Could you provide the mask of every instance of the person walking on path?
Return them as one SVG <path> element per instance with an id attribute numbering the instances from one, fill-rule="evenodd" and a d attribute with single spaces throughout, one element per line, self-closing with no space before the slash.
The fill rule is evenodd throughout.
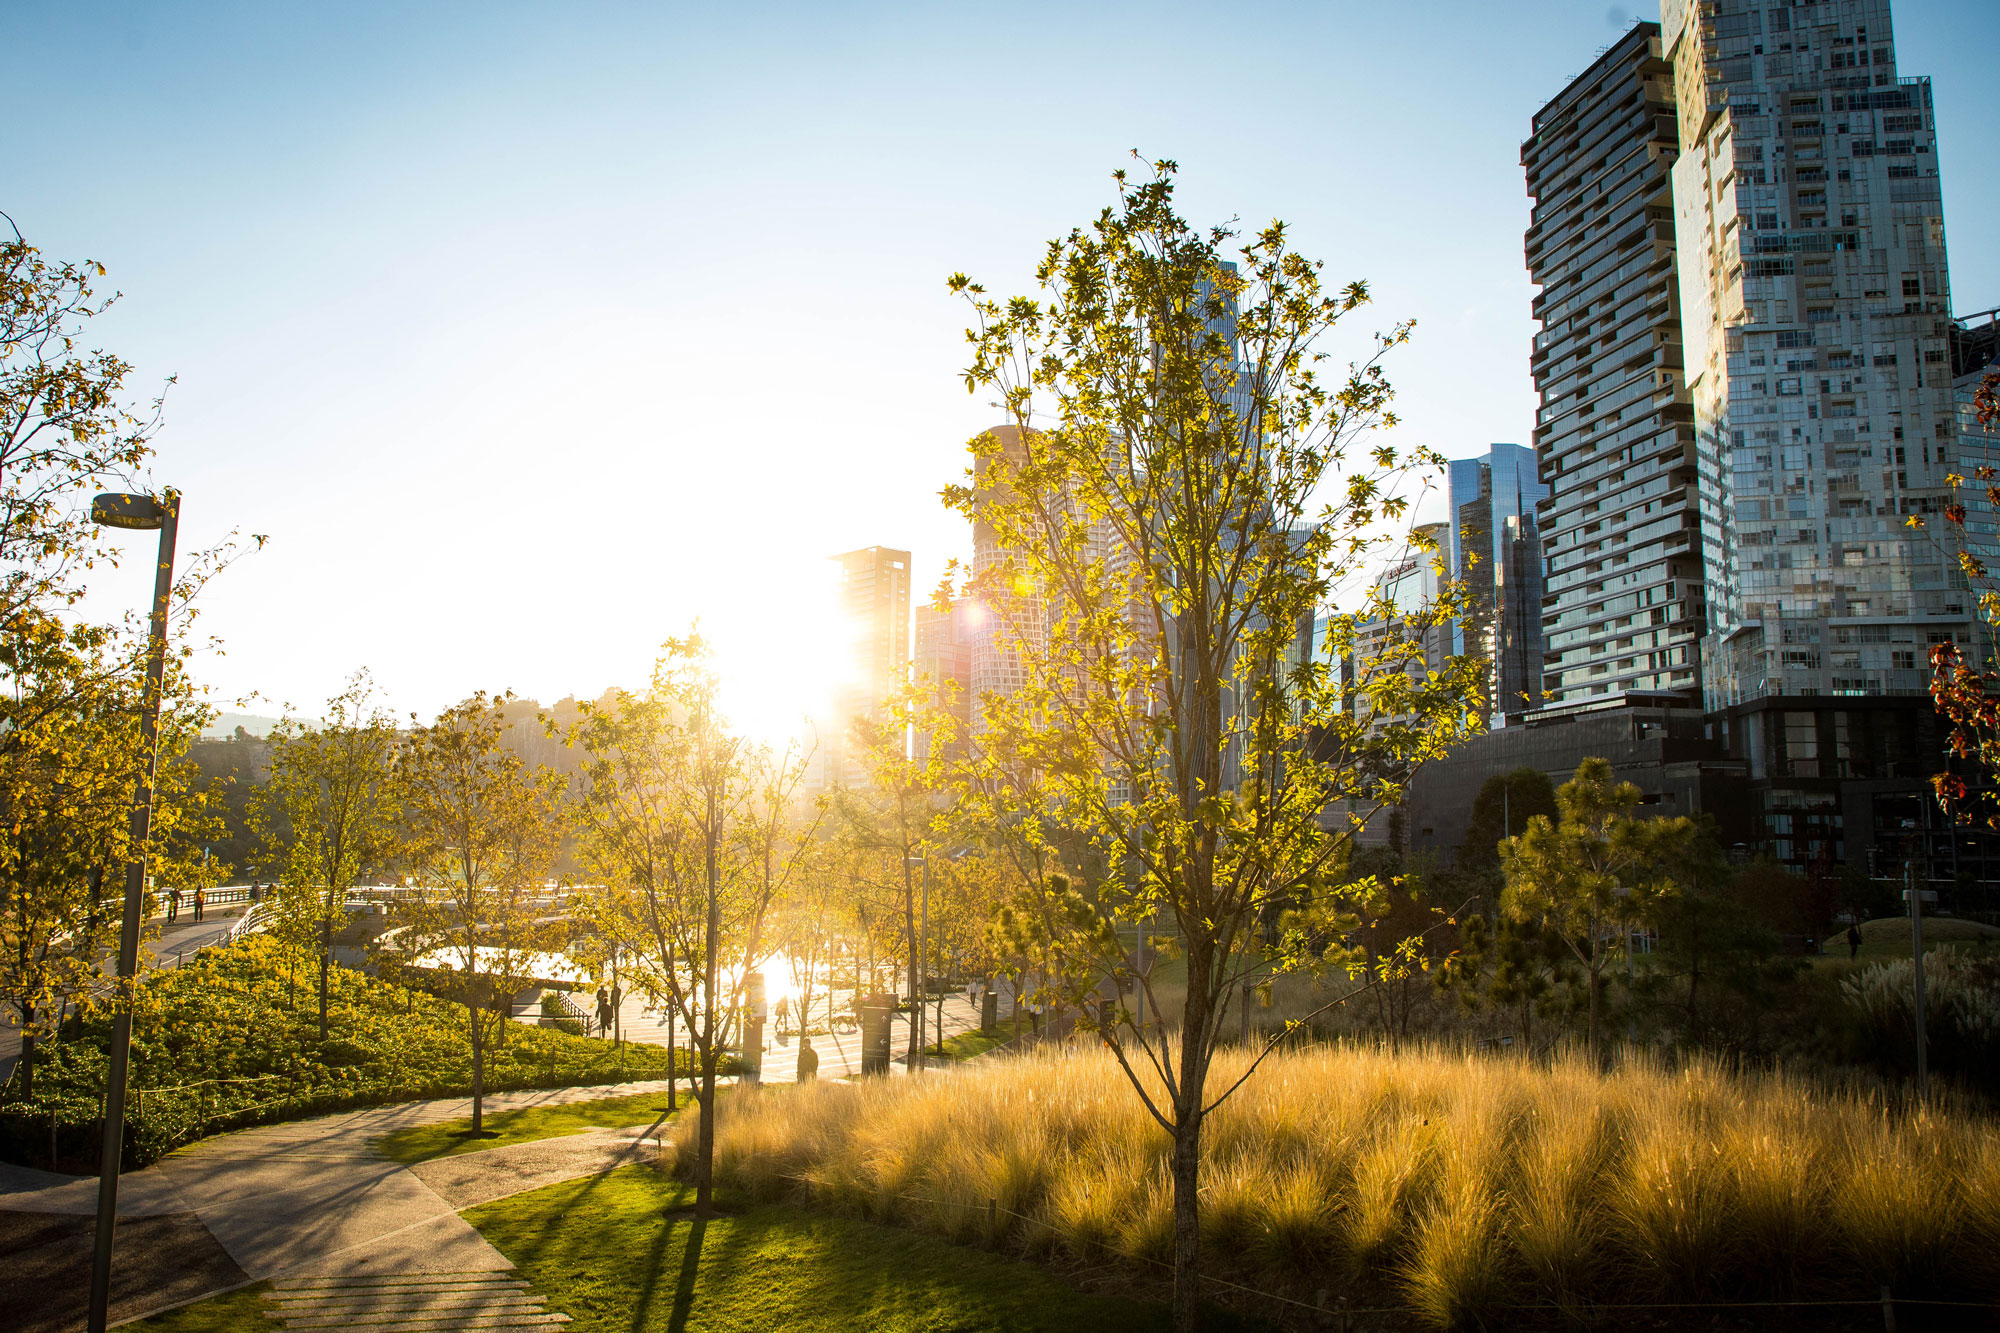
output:
<path id="1" fill-rule="evenodd" d="M 609 1016 L 610 1030 L 615 1037 L 619 1035 L 619 1018 L 622 1013 L 623 990 L 615 981 L 609 991 Z"/>
<path id="2" fill-rule="evenodd" d="M 609 1037 L 611 1025 L 611 1005 L 607 989 L 601 985 L 596 992 L 596 1015 L 600 1030 L 600 1036 Z"/>
<path id="3" fill-rule="evenodd" d="M 787 1039 L 787 1019 L 789 1011 L 788 996 L 780 995 L 777 1000 L 774 1010 L 778 1040 L 782 1043 Z"/>
<path id="4" fill-rule="evenodd" d="M 169 924 L 174 923 L 177 919 L 180 902 L 181 892 L 177 887 L 170 889 L 168 896 L 166 919 Z"/>
<path id="5" fill-rule="evenodd" d="M 197 924 L 203 920 L 205 905 L 205 890 L 198 886 L 194 893 L 193 906 L 193 919 Z"/>
<path id="6" fill-rule="evenodd" d="M 815 1079 L 819 1063 L 819 1059 L 808 1036 L 802 1033 L 796 1068 L 796 1081 L 802 1083 Z"/>
<path id="7" fill-rule="evenodd" d="M 1858 958 L 1859 949 L 1863 941 L 1856 925 L 1851 923 L 1846 933 L 1846 937 L 1850 950 L 1850 960 Z"/>

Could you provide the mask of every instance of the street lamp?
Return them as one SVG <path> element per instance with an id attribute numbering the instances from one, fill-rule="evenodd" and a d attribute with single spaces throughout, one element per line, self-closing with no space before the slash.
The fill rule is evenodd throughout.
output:
<path id="1" fill-rule="evenodd" d="M 88 1327 L 89 1333 L 103 1333 L 106 1329 L 131 1030 L 131 985 L 136 973 L 143 895 L 158 752 L 158 717 L 163 687 L 166 627 L 171 591 L 180 494 L 169 488 L 157 499 L 144 495 L 111 493 L 96 495 L 91 508 L 91 521 L 102 526 L 160 533 L 155 588 L 149 628 L 147 671 L 141 714 L 141 749 L 130 822 L 130 843 L 117 974 L 126 993 L 114 1017 L 107 1083 Z"/>

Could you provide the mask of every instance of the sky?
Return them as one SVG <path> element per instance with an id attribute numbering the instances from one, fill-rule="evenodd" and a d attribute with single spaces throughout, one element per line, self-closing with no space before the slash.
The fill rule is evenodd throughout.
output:
<path id="1" fill-rule="evenodd" d="M 1114 199 L 1110 175 L 1132 150 L 1179 163 L 1183 212 L 1197 222 L 1284 220 L 1332 280 L 1371 283 L 1370 327 L 1414 318 L 1415 338 L 1390 361 L 1403 441 L 1466 457 L 1494 441 L 1531 442 L 1530 300 L 1520 241 L 1529 216 L 1518 152 L 1533 113 L 1650 6 L 1590 3 L 878 4 L 56 4 L 5 0 L 12 133 L 0 172 L 0 205 L 50 257 L 103 262 L 122 299 L 91 338 L 132 361 L 142 395 L 172 378 L 152 481 L 184 492 L 184 546 L 212 546 L 233 530 L 270 539 L 203 590 L 199 630 L 224 644 L 197 667 L 219 705 L 308 714 L 365 666 L 394 710 L 428 715 L 479 688 L 553 700 L 643 682 L 661 640 L 701 621 L 746 727 L 774 732 L 824 694 L 831 659 L 831 554 L 873 544 L 912 550 L 920 590 L 969 550 L 969 534 L 937 497 L 963 470 L 965 441 L 998 415 L 963 386 L 965 313 L 944 282 L 961 270 L 1000 294 L 1027 293 L 1042 247 Z M 1933 76 L 1956 308 L 2000 305 L 2000 171 L 1993 148 L 1990 52 L 2000 48 L 2000 4 L 1903 0 L 1895 13 L 1900 72 Z M 95 582 L 91 608 L 110 616 L 149 592 L 143 559 Z"/>

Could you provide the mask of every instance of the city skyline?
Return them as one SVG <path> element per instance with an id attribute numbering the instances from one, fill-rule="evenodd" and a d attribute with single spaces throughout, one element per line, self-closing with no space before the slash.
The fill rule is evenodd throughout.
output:
<path id="1" fill-rule="evenodd" d="M 1527 116 L 1650 9 L 1549 6 L 1531 32 L 1494 28 L 1469 4 L 1421 27 L 1375 11 L 1269 11 L 1301 27 L 1277 66 L 1225 70 L 1220 91 L 1283 125 L 1255 145 L 1196 110 L 1151 107 L 1115 82 L 1041 103 L 1001 131 L 959 93 L 970 60 L 1030 89 L 1079 89 L 1090 41 L 1133 40 L 1164 61 L 1221 21 L 1192 9 L 1134 35 L 1108 16 L 1076 16 L 1073 44 L 968 43 L 959 19 L 864 8 L 844 22 L 777 9 L 770 24 L 580 8 L 562 25 L 520 10 L 359 11 L 338 23 L 217 6 L 171 21 L 119 6 L 30 14 L 18 26 L 34 123 L 8 210 L 49 256 L 102 260 L 125 300 L 103 324 L 102 343 L 135 361 L 142 395 L 176 372 L 156 478 L 185 490 L 191 543 L 239 526 L 275 539 L 210 589 L 202 623 L 228 650 L 203 662 L 219 703 L 259 691 L 248 712 L 313 711 L 355 667 L 369 666 L 398 711 L 428 712 L 480 685 L 547 699 L 641 681 L 658 642 L 698 618 L 771 719 L 805 712 L 781 647 L 824 630 L 824 554 L 879 542 L 913 551 L 918 596 L 971 541 L 933 497 L 962 467 L 964 441 L 998 417 L 958 382 L 963 314 L 942 291 L 954 268 L 1005 291 L 1025 291 L 1042 242 L 1102 205 L 1126 147 L 1177 158 L 1196 217 L 1284 217 L 1339 278 L 1368 277 L 1378 297 L 1368 327 L 1416 316 L 1418 340 L 1391 360 L 1404 441 L 1463 457 L 1530 432 L 1531 287 L 1518 244 L 1529 214 L 1517 153 Z M 1994 16 L 1964 4 L 1898 15 L 1901 63 L 1935 76 L 1949 219 L 1990 213 L 1995 174 L 1974 156 L 1975 51 Z M 2000 292 L 2000 266 L 1962 246 L 1954 279 L 1970 300 Z M 107 617 L 135 603 L 143 569 L 133 561 L 90 604 Z M 730 589 L 678 577 L 730 541 Z M 1035 190 L 1007 191 L 985 164 L 1022 158 L 1039 167 Z M 54 81 L 87 64 L 94 96 L 77 104 Z M 1313 52 L 1375 51 L 1324 79 Z M 63 144 L 105 144 L 95 173 L 79 173 Z M 437 591 L 457 599 L 447 625 L 426 604 Z"/>

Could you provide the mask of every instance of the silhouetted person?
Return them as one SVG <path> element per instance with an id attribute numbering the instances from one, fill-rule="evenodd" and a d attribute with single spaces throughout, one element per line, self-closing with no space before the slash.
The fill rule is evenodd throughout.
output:
<path id="1" fill-rule="evenodd" d="M 1845 936 L 1850 949 L 1850 960 L 1858 958 L 1858 952 L 1863 940 L 1856 925 L 1850 924 Z"/>
<path id="2" fill-rule="evenodd" d="M 198 887 L 195 892 L 193 903 L 193 920 L 197 923 L 201 922 L 203 918 L 205 905 L 205 889 Z"/>
<path id="3" fill-rule="evenodd" d="M 608 990 L 600 985 L 596 993 L 596 1013 L 600 1028 L 600 1035 L 609 1035 L 611 1024 L 611 1007 Z"/>
<path id="4" fill-rule="evenodd" d="M 172 923 L 177 920 L 181 894 L 177 887 L 170 890 L 168 895 L 167 916 L 167 922 Z"/>
<path id="5" fill-rule="evenodd" d="M 801 1083 L 815 1079 L 819 1063 L 819 1059 L 808 1037 L 802 1033 L 796 1068 L 796 1080 Z"/>
<path id="6" fill-rule="evenodd" d="M 609 992 L 608 1030 L 615 1034 L 617 1030 L 618 1017 L 622 1011 L 622 1001 L 623 993 L 622 988 L 614 982 Z"/>

